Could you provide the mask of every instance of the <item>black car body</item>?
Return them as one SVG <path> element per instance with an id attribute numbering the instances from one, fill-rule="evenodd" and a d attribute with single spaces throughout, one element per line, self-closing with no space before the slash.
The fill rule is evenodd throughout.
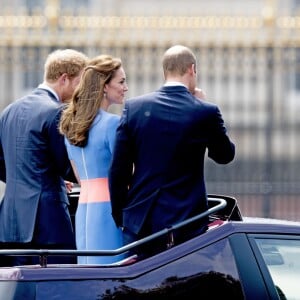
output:
<path id="1" fill-rule="evenodd" d="M 300 245 L 300 223 L 280 220 L 252 218 L 242 217 L 234 198 L 226 196 L 209 195 L 211 205 L 209 211 L 211 222 L 209 229 L 204 233 L 188 241 L 149 258 L 139 261 L 132 257 L 121 262 L 109 265 L 47 265 L 46 259 L 48 255 L 115 255 L 146 241 L 150 243 L 153 238 L 163 234 L 172 235 L 172 230 L 185 225 L 188 221 L 174 226 L 130 245 L 111 251 L 90 251 L 86 252 L 66 250 L 0 250 L 0 255 L 39 255 L 41 259 L 41 265 L 10 267 L 0 267 L 0 300 L 23 299 L 59 300 L 78 299 L 82 300 L 91 299 L 156 299 L 256 299 L 300 299 Z"/>

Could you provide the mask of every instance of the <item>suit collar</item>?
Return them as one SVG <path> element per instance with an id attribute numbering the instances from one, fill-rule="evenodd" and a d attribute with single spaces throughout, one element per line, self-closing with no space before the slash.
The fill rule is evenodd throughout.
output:
<path id="1" fill-rule="evenodd" d="M 181 84 L 182 85 L 178 84 L 180 85 L 164 85 L 159 89 L 162 91 L 175 91 L 184 92 L 189 91 L 187 87 Z"/>

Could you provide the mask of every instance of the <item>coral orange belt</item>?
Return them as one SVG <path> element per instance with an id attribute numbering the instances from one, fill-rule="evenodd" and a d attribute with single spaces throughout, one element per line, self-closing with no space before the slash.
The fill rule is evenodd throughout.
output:
<path id="1" fill-rule="evenodd" d="M 80 192 L 79 203 L 98 202 L 106 202 L 110 201 L 110 196 L 108 186 L 108 178 L 94 178 L 96 179 L 81 180 L 81 185 Z"/>

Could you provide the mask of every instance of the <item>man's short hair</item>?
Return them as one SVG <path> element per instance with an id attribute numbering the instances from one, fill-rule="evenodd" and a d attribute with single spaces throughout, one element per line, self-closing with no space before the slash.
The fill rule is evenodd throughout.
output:
<path id="1" fill-rule="evenodd" d="M 85 66 L 87 65 L 88 59 L 86 55 L 79 51 L 71 49 L 58 49 L 48 55 L 44 67 L 44 80 L 49 82 L 53 82 L 57 80 L 61 75 L 65 73 L 71 78 L 77 77 Z"/>
<path id="2" fill-rule="evenodd" d="M 189 67 L 193 64 L 194 64 L 196 69 L 196 58 L 193 52 L 187 47 L 180 45 L 175 45 L 168 49 L 165 53 L 163 57 L 162 66 L 163 64 L 163 71 L 165 75 L 167 74 L 180 75 L 180 76 L 184 75 Z"/>

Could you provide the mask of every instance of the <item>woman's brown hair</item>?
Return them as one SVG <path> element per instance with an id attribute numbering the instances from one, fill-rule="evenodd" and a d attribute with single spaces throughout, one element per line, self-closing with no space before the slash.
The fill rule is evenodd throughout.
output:
<path id="1" fill-rule="evenodd" d="M 79 84 L 74 93 L 70 102 L 66 106 L 62 113 L 59 128 L 60 132 L 68 139 L 70 143 L 76 146 L 83 147 L 88 143 L 88 135 L 89 129 L 93 122 L 101 106 L 104 95 L 104 86 L 114 77 L 115 71 L 119 69 L 122 65 L 120 58 L 114 58 L 109 55 L 101 55 L 92 59 L 85 69 Z"/>

